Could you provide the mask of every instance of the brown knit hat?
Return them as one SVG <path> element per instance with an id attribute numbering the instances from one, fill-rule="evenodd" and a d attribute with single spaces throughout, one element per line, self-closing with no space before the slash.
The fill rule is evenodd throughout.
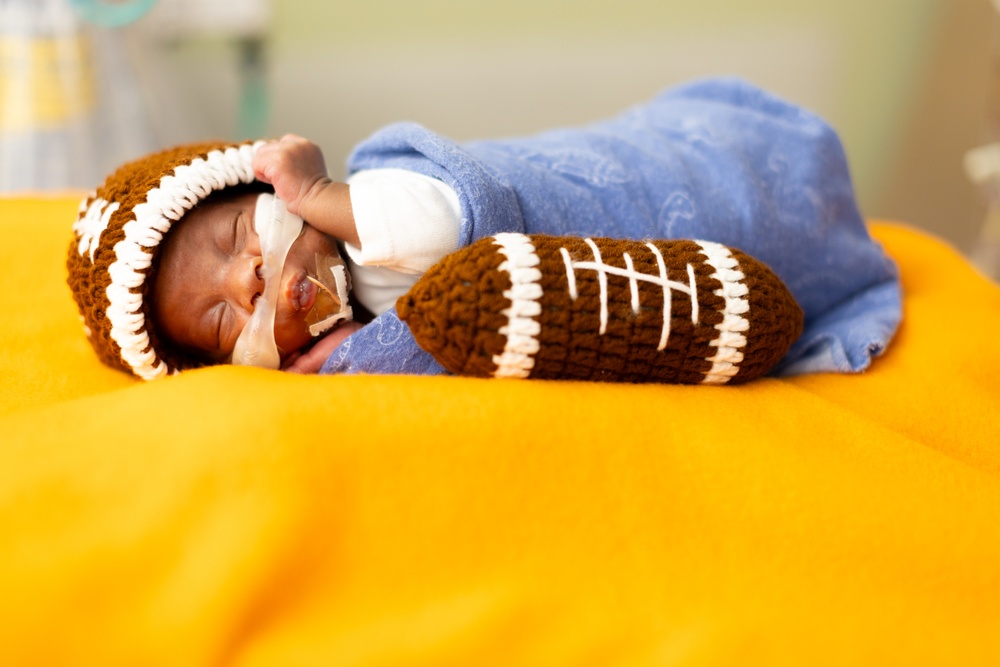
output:
<path id="1" fill-rule="evenodd" d="M 157 336 L 146 297 L 151 291 L 159 245 L 173 224 L 212 193 L 255 181 L 251 160 L 262 142 L 248 143 L 210 142 L 177 146 L 123 165 L 80 205 L 67 258 L 68 281 L 83 320 L 86 334 L 102 362 L 148 380 L 201 364 L 169 346 Z"/>

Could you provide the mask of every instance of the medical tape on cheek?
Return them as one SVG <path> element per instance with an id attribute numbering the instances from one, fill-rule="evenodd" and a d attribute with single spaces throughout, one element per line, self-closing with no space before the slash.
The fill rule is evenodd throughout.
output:
<path id="1" fill-rule="evenodd" d="M 265 288 L 256 301 L 253 313 L 240 335 L 234 347 L 232 363 L 238 365 L 248 365 L 276 369 L 280 367 L 281 360 L 274 336 L 274 325 L 277 305 L 280 294 L 280 281 L 288 251 L 301 232 L 303 224 L 301 217 L 288 212 L 284 202 L 271 194 L 265 193 L 258 197 L 255 210 L 254 225 L 260 241 L 263 261 L 261 273 Z"/>
<path id="2" fill-rule="evenodd" d="M 313 306 L 304 321 L 309 325 L 309 333 L 315 337 L 324 333 L 341 321 L 352 320 L 353 314 L 348 298 L 351 282 L 345 263 L 336 250 L 330 253 L 315 255 L 316 278 L 307 275 L 308 280 L 317 286 L 317 295 Z"/>

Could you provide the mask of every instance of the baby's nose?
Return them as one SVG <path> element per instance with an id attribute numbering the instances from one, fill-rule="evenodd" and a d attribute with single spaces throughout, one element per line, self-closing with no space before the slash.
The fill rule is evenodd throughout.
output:
<path id="1" fill-rule="evenodd" d="M 233 277 L 234 288 L 238 302 L 246 308 L 248 312 L 252 312 L 257 299 L 263 292 L 265 284 L 263 276 L 263 259 L 259 256 L 246 257 L 236 268 Z"/>

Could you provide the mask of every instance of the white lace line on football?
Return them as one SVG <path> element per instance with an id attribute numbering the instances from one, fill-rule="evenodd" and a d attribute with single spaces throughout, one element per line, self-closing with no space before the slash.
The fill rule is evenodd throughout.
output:
<path id="1" fill-rule="evenodd" d="M 749 328 L 749 322 L 745 315 L 749 312 L 748 287 L 741 281 L 746 277 L 739 269 L 739 263 L 732 255 L 727 247 L 717 243 L 704 241 L 697 241 L 707 259 L 707 263 L 716 271 L 711 276 L 721 283 L 722 287 L 713 292 L 724 299 L 723 320 L 715 326 L 720 335 L 709 344 L 717 348 L 716 354 L 707 360 L 713 365 L 701 382 L 707 384 L 722 384 L 728 382 L 739 371 L 739 365 L 744 359 L 743 351 L 746 345 L 745 333 Z"/>
<path id="2" fill-rule="evenodd" d="M 691 317 L 692 323 L 697 324 L 699 320 L 699 313 L 694 270 L 691 264 L 687 265 L 688 284 L 667 279 L 666 265 L 659 250 L 651 243 L 645 244 L 653 251 L 658 263 L 659 275 L 651 275 L 634 270 L 633 262 L 628 253 L 623 253 L 627 268 L 621 268 L 605 264 L 596 245 L 590 238 L 584 240 L 591 248 L 595 258 L 595 262 L 573 261 L 565 248 L 560 249 L 566 270 L 570 296 L 573 301 L 578 297 L 575 275 L 575 270 L 593 270 L 598 272 L 601 309 L 600 318 L 600 335 L 605 334 L 608 316 L 607 289 L 607 274 L 629 278 L 633 312 L 638 313 L 639 309 L 638 292 L 638 281 L 649 282 L 660 286 L 664 294 L 663 325 L 658 351 L 665 349 L 669 338 L 672 305 L 670 291 L 675 290 L 688 294 L 691 300 L 692 310 Z"/>
<path id="3" fill-rule="evenodd" d="M 663 297 L 663 311 L 664 315 L 661 336 L 658 346 L 658 351 L 663 351 L 666 347 L 668 342 L 671 329 L 671 319 L 670 314 L 672 311 L 672 290 L 668 289 L 662 289 Z M 656 257 L 660 280 L 666 285 L 667 279 L 667 275 L 666 264 L 660 251 L 653 243 L 646 243 L 646 247 L 650 249 Z"/>
<path id="4" fill-rule="evenodd" d="M 113 247 L 116 260 L 107 268 L 112 282 L 107 289 L 109 304 L 106 314 L 111 324 L 110 336 L 120 348 L 122 358 L 138 376 L 148 380 L 167 374 L 167 365 L 158 358 L 150 343 L 142 310 L 142 286 L 154 255 L 145 249 L 156 247 L 173 224 L 210 193 L 241 183 L 251 183 L 255 179 L 251 163 L 254 154 L 263 141 L 209 152 L 205 159 L 197 158 L 188 164 L 179 166 L 160 179 L 158 186 L 148 192 L 145 200 L 133 208 L 133 219 L 123 225 L 125 238 Z"/>
<path id="5" fill-rule="evenodd" d="M 518 233 L 502 233 L 494 236 L 494 241 L 505 259 L 498 268 L 509 275 L 511 287 L 502 293 L 510 302 L 511 306 L 500 312 L 507 317 L 507 324 L 500 327 L 499 333 L 506 337 L 503 353 L 493 356 L 492 360 L 497 367 L 493 377 L 527 378 L 534 366 L 534 358 L 539 349 L 538 335 L 540 331 L 540 325 L 537 319 L 541 312 L 539 300 L 542 295 L 540 280 L 539 259 L 529 237 Z"/>

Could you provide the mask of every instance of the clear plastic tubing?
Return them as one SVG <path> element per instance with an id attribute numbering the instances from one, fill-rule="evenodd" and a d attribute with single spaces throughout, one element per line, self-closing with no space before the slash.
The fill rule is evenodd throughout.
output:
<path id="1" fill-rule="evenodd" d="M 254 311 L 234 347 L 232 363 L 238 365 L 247 365 L 275 369 L 280 368 L 281 360 L 274 336 L 274 325 L 280 287 L 280 280 L 288 251 L 301 232 L 303 224 L 302 218 L 287 211 L 285 203 L 272 194 L 264 193 L 257 198 L 254 225 L 260 240 L 263 261 L 261 272 L 264 283 L 264 290 L 257 300 Z"/>

